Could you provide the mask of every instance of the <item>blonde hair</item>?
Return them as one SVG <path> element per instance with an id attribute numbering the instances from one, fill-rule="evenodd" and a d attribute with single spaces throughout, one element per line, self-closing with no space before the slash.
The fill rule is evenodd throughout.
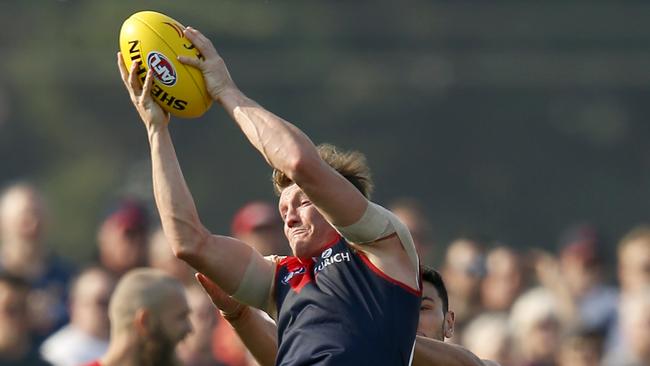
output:
<path id="1" fill-rule="evenodd" d="M 499 348 L 504 346 L 510 341 L 511 333 L 508 320 L 508 314 L 499 312 L 483 313 L 472 320 L 464 329 L 462 336 L 462 344 L 481 358 L 490 358 L 497 354 Z"/>
<path id="2" fill-rule="evenodd" d="M 544 287 L 536 287 L 527 291 L 518 298 L 513 305 L 510 314 L 509 322 L 516 341 L 520 343 L 525 341 L 526 336 L 536 323 L 549 319 L 559 321 L 559 315 L 557 299 L 554 294 Z"/>
<path id="3" fill-rule="evenodd" d="M 627 233 L 620 241 L 618 245 L 618 250 L 619 256 L 623 251 L 630 243 L 639 241 L 643 241 L 646 245 L 650 247 L 650 225 L 639 225 Z"/>
<path id="4" fill-rule="evenodd" d="M 322 144 L 317 146 L 317 150 L 320 157 L 324 161 L 354 185 L 365 197 L 369 199 L 374 187 L 366 158 L 363 154 L 357 151 L 342 151 L 333 145 L 329 144 Z M 294 183 L 280 170 L 274 169 L 272 177 L 275 192 L 279 195 L 285 188 Z"/>

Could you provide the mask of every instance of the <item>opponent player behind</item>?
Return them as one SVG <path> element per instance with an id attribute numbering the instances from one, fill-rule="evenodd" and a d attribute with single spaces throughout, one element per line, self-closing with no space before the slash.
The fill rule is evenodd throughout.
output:
<path id="1" fill-rule="evenodd" d="M 148 268 L 130 270 L 119 281 L 111 297 L 109 304 L 109 316 L 111 328 L 110 342 L 107 352 L 101 359 L 85 366 L 156 366 L 179 365 L 174 352 L 175 347 L 191 330 L 188 305 L 183 286 L 179 281 L 159 270 Z"/>
<path id="2" fill-rule="evenodd" d="M 265 258 L 243 242 L 225 236 L 213 235 L 202 225 L 176 156 L 168 128 L 169 117 L 150 96 L 153 74 L 149 71 L 142 86 L 134 72 L 137 64 L 128 72 L 119 54 L 118 61 L 123 81 L 147 130 L 151 149 L 154 193 L 164 231 L 176 255 L 207 276 L 240 301 L 266 311 L 276 317 L 278 326 L 278 365 L 350 365 L 355 364 L 406 365 L 411 363 L 421 292 L 418 260 L 409 231 L 389 211 L 367 200 L 372 187 L 364 157 L 357 153 L 342 153 L 328 145 L 317 149 L 307 136 L 295 126 L 272 114 L 244 95 L 231 79 L 225 64 L 209 40 L 195 29 L 187 28 L 184 33 L 203 55 L 205 59 L 182 58 L 181 61 L 202 70 L 210 96 L 224 107 L 251 143 L 274 169 L 275 187 L 280 194 L 279 209 L 293 256 L 284 258 L 271 257 Z"/>
<path id="3" fill-rule="evenodd" d="M 446 287 L 439 273 L 428 267 L 422 267 L 423 289 L 413 364 L 415 366 L 499 366 L 495 361 L 481 360 L 467 349 L 454 344 L 444 343 L 445 339 L 453 336 L 454 328 L 454 313 L 448 309 L 448 299 Z M 201 284 L 214 303 L 220 310 L 223 316 L 233 327 L 243 342 L 262 366 L 269 366 L 273 365 L 277 347 L 277 340 L 275 336 L 275 324 L 258 311 L 242 304 L 230 297 L 211 281 L 201 274 L 196 274 L 197 279 Z"/>
<path id="4" fill-rule="evenodd" d="M 496 362 L 488 360 L 481 360 L 465 348 L 454 344 L 444 343 L 445 339 L 453 337 L 455 316 L 454 312 L 449 309 L 448 293 L 442 278 L 438 272 L 428 267 L 422 268 L 423 289 L 422 303 L 420 310 L 414 361 L 414 366 L 453 365 L 499 366 Z"/>

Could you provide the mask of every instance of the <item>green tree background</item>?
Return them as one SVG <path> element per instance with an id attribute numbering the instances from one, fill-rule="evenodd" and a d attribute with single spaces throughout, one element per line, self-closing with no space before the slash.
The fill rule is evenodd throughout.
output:
<path id="1" fill-rule="evenodd" d="M 384 204 L 404 195 L 418 199 L 427 210 L 439 248 L 461 232 L 474 232 L 521 247 L 554 247 L 560 231 L 574 222 L 588 221 L 600 226 L 612 244 L 631 226 L 647 219 L 650 200 L 650 102 L 650 4 L 646 1 L 400 1 L 370 0 L 348 1 L 243 0 L 191 1 L 24 1 L 0 1 L 0 67 L 0 185 L 22 178 L 35 182 L 50 200 L 52 223 L 48 235 L 53 246 L 68 258 L 84 261 L 94 252 L 96 227 L 112 202 L 123 195 L 135 195 L 151 203 L 151 182 L 146 135 L 120 81 L 115 62 L 120 25 L 130 14 L 140 10 L 156 10 L 203 31 L 214 41 L 240 87 L 264 106 L 303 128 L 317 142 L 330 142 L 367 153 L 378 187 L 375 199 Z M 234 210 L 250 199 L 274 200 L 269 180 L 270 170 L 216 104 L 205 116 L 194 120 L 174 120 L 171 126 L 181 162 L 205 224 L 215 232 L 226 232 Z"/>

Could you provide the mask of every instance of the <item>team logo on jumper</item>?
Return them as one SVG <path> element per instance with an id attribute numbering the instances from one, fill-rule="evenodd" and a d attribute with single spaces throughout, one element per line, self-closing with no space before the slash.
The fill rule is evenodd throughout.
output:
<path id="1" fill-rule="evenodd" d="M 294 277 L 305 273 L 305 269 L 306 268 L 302 267 L 298 269 L 288 273 L 282 280 L 283 285 L 284 284 L 288 284 L 290 280 Z"/>
<path id="2" fill-rule="evenodd" d="M 172 86 L 176 83 L 177 75 L 172 63 L 166 58 L 163 54 L 156 51 L 151 51 L 147 57 L 147 64 L 154 72 L 154 76 L 162 83 L 167 86 Z"/>

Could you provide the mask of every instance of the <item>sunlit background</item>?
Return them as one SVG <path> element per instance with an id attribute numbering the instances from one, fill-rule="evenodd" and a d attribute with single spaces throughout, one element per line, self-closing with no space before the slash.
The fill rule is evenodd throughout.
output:
<path id="1" fill-rule="evenodd" d="M 151 202 L 151 176 L 146 135 L 120 81 L 115 62 L 120 25 L 132 12 L 155 9 L 203 31 L 213 40 L 240 88 L 256 101 L 302 128 L 316 142 L 328 142 L 367 153 L 377 185 L 375 200 L 386 205 L 402 196 L 419 200 L 432 223 L 437 250 L 460 233 L 471 233 L 522 248 L 531 246 L 555 248 L 560 234 L 569 224 L 592 222 L 606 236 L 610 249 L 625 231 L 648 218 L 650 199 L 650 47 L 650 3 L 643 1 L 327 1 L 33 1 L 1 1 L 0 6 L 0 185 L 23 179 L 33 182 L 46 194 L 52 219 L 48 241 L 64 256 L 81 262 L 93 256 L 97 226 L 116 199 L 129 194 Z M 269 180 L 270 170 L 217 104 L 203 117 L 193 120 L 174 119 L 171 126 L 178 154 L 204 223 L 215 232 L 227 232 L 235 209 L 251 199 L 275 200 Z"/>

